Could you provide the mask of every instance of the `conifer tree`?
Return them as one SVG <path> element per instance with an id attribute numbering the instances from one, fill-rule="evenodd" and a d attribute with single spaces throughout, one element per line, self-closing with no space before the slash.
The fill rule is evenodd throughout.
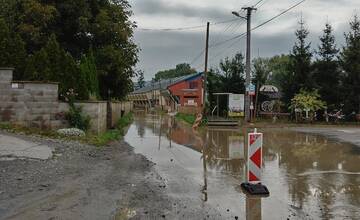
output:
<path id="1" fill-rule="evenodd" d="M 340 60 L 341 66 L 343 70 L 342 81 L 342 89 L 344 93 L 342 98 L 345 102 L 345 110 L 348 112 L 356 111 L 354 112 L 360 113 L 360 19 L 355 15 L 353 19 L 350 23 L 350 29 L 349 33 L 345 34 L 346 41 L 346 45 L 342 49 L 340 56 Z"/>
<path id="2" fill-rule="evenodd" d="M 81 60 L 80 67 L 81 74 L 85 77 L 87 86 L 88 87 L 89 95 L 93 97 L 99 98 L 99 86 L 98 75 L 97 71 L 95 58 L 91 49 L 90 51 L 87 55 L 83 55 Z"/>
<path id="3" fill-rule="evenodd" d="M 291 99 L 301 90 L 299 89 L 311 90 L 313 87 L 313 81 L 311 75 L 311 60 L 312 56 L 311 49 L 311 43 L 306 43 L 306 38 L 308 37 L 309 31 L 305 27 L 302 19 L 300 22 L 300 27 L 295 33 L 297 40 L 294 46 L 290 55 L 290 64 L 286 83 L 282 84 L 283 90 L 284 100 L 288 105 Z"/>
<path id="4" fill-rule="evenodd" d="M 138 79 L 138 84 L 139 88 L 143 88 L 145 86 L 144 71 L 140 70 L 141 71 L 138 71 L 139 78 Z"/>
<path id="5" fill-rule="evenodd" d="M 337 57 L 339 51 L 336 46 L 335 42 L 335 38 L 333 34 L 333 30 L 331 25 L 327 23 L 324 30 L 323 29 L 323 34 L 320 38 L 321 43 L 318 48 L 317 54 L 318 56 L 313 66 L 314 71 L 313 73 L 317 88 L 322 98 L 327 104 L 331 108 L 336 108 L 339 103 L 339 86 L 340 74 L 339 65 Z"/>
<path id="6" fill-rule="evenodd" d="M 60 46 L 56 39 L 55 35 L 52 35 L 48 41 L 46 46 L 29 58 L 26 69 L 25 74 L 26 79 L 30 80 L 43 81 L 59 82 L 59 92 L 60 96 L 65 94 L 69 89 L 73 89 L 78 95 L 77 99 L 84 100 L 88 99 L 89 95 L 86 79 L 85 77 L 81 72 L 78 66 L 72 56 L 63 49 Z"/>
<path id="7" fill-rule="evenodd" d="M 25 66 L 24 64 L 26 57 L 25 45 L 21 38 L 18 34 L 11 32 L 8 26 L 3 19 L 0 18 L 0 67 L 10 67 L 15 68 L 14 79 L 21 79 L 22 77 Z"/>

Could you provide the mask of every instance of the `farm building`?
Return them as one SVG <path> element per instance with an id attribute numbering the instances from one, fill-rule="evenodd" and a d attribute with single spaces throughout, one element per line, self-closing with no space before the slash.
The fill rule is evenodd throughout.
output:
<path id="1" fill-rule="evenodd" d="M 203 86 L 203 73 L 197 73 L 189 75 L 175 78 L 171 79 L 162 80 L 157 82 L 146 82 L 144 87 L 136 90 L 128 96 L 129 101 L 134 101 L 134 108 L 140 108 L 147 109 L 156 108 L 165 110 L 170 111 L 177 111 L 185 113 L 196 113 L 201 112 L 203 105 L 203 95 L 204 91 Z"/>

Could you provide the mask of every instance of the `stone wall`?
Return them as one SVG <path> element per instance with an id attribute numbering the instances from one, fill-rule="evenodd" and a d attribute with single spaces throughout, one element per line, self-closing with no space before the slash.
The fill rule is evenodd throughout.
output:
<path id="1" fill-rule="evenodd" d="M 8 122 L 19 125 L 29 127 L 35 127 L 43 129 L 55 129 L 68 127 L 67 121 L 64 118 L 64 113 L 69 110 L 68 104 L 63 102 L 59 102 L 58 97 L 58 83 L 29 82 L 21 81 L 12 81 L 13 69 L 9 68 L 0 68 L 0 122 Z M 89 115 L 91 119 L 91 131 L 97 133 L 106 131 L 107 127 L 107 115 L 108 113 L 107 102 L 103 102 L 83 102 L 75 103 L 76 106 L 82 106 L 84 114 Z M 111 113 L 113 121 L 117 121 L 122 115 L 122 110 L 126 113 L 132 110 L 132 102 L 117 102 L 110 105 L 113 107 Z"/>

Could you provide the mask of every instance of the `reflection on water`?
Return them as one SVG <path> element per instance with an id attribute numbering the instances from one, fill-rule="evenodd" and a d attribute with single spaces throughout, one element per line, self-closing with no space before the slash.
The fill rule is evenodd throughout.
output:
<path id="1" fill-rule="evenodd" d="M 238 130 L 220 129 L 208 129 L 196 131 L 189 127 L 177 122 L 172 117 L 153 115 L 144 115 L 138 114 L 124 139 L 135 148 L 135 150 L 157 163 L 161 174 L 166 176 L 169 182 L 169 189 L 173 195 L 180 197 L 200 197 L 204 204 L 231 210 L 234 215 L 245 216 L 249 219 L 285 219 L 290 218 L 312 219 L 316 218 L 327 219 L 360 219 L 360 148 L 350 145 L 329 140 L 321 136 L 311 135 L 285 130 L 263 130 L 264 135 L 263 164 L 263 182 L 270 189 L 271 197 L 263 199 L 248 197 L 239 190 L 239 184 L 246 179 L 246 154 L 247 150 L 244 146 L 244 134 Z M 201 186 L 198 188 L 193 188 L 193 184 Z"/>

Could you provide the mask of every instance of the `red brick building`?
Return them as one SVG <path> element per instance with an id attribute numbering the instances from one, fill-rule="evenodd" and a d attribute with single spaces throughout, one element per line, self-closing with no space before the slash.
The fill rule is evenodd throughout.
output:
<path id="1" fill-rule="evenodd" d="M 144 87 L 137 90 L 128 96 L 128 99 L 134 102 L 134 106 L 141 108 L 160 108 L 166 110 L 177 111 L 183 113 L 193 114 L 201 112 L 203 105 L 203 95 L 204 91 L 203 86 L 203 73 L 197 73 L 189 75 L 175 78 L 163 80 L 156 82 L 149 82 Z"/>
<path id="2" fill-rule="evenodd" d="M 171 93 L 178 101 L 181 107 L 190 108 L 194 108 L 198 109 L 202 108 L 203 104 L 203 95 L 204 91 L 203 86 L 203 73 L 199 73 L 194 75 L 176 83 L 172 84 L 168 86 L 168 89 Z"/>

